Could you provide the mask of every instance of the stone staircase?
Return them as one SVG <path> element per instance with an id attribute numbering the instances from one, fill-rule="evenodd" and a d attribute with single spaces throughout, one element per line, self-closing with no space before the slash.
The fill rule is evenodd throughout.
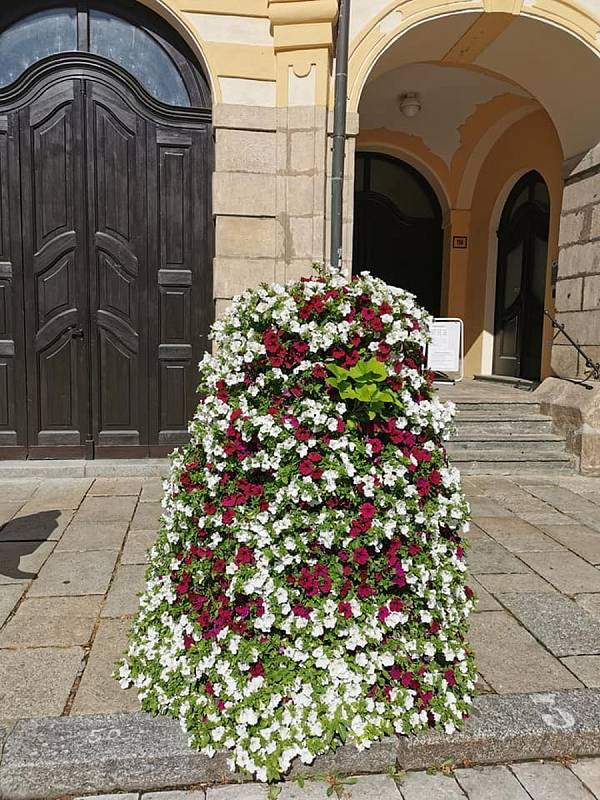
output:
<path id="1" fill-rule="evenodd" d="M 472 380 L 466 380 L 454 386 L 440 385 L 439 390 L 442 399 L 453 401 L 457 406 L 456 429 L 447 446 L 451 461 L 465 474 L 499 474 L 565 472 L 573 470 L 572 457 L 565 451 L 565 438 L 553 433 L 552 418 L 542 415 L 534 393 L 495 383 Z"/>

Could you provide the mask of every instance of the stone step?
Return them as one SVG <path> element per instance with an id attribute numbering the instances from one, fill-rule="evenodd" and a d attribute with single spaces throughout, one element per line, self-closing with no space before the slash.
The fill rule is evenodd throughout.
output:
<path id="1" fill-rule="evenodd" d="M 40 478 L 117 477 L 163 477 L 169 474 L 169 459 L 133 459 L 63 460 L 0 460 L 0 479 L 15 478 Z"/>
<path id="2" fill-rule="evenodd" d="M 512 402 L 489 402 L 477 400 L 459 400 L 455 401 L 458 412 L 479 413 L 490 414 L 511 415 L 524 414 L 529 415 L 539 413 L 540 409 L 540 405 L 537 401 L 524 402 L 520 401 Z"/>
<path id="3" fill-rule="evenodd" d="M 471 450 L 463 448 L 458 448 L 451 453 L 450 462 L 459 469 L 462 474 L 499 474 L 508 475 L 512 474 L 549 473 L 570 471 L 572 467 L 572 459 L 567 453 L 558 450 L 533 452 L 529 451 L 522 453 L 512 447 L 495 450 Z"/>
<path id="4" fill-rule="evenodd" d="M 564 452 L 565 440 L 555 434 L 548 434 L 541 436 L 534 434 L 523 434 L 518 433 L 510 437 L 510 452 L 527 456 L 531 456 L 541 452 Z M 486 437 L 460 434 L 451 438 L 446 445 L 447 452 L 451 454 L 457 451 L 467 450 L 471 451 L 482 450 L 502 450 L 507 449 L 507 437 L 503 437 L 493 432 Z"/>
<path id="5" fill-rule="evenodd" d="M 525 420 L 492 419 L 488 420 L 476 419 L 466 419 L 460 416 L 455 422 L 455 428 L 457 433 L 462 436 L 484 436 L 493 435 L 505 437 L 519 437 L 524 434 L 529 434 L 545 436 L 554 432 L 551 418 L 535 417 Z"/>
<path id="6" fill-rule="evenodd" d="M 539 383 L 531 380 L 509 376 L 475 374 L 472 379 L 478 384 L 507 386 L 517 388 L 521 390 L 531 391 L 535 389 Z"/>

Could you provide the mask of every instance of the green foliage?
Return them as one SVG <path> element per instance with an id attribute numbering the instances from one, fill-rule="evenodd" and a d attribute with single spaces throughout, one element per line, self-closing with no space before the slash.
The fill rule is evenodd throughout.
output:
<path id="1" fill-rule="evenodd" d="M 327 383 L 337 389 L 342 400 L 349 401 L 354 401 L 356 413 L 360 416 L 365 413 L 371 421 L 378 416 L 387 416 L 396 407 L 400 405 L 399 401 L 395 393 L 387 387 L 388 372 L 384 364 L 372 357 L 368 359 L 360 359 L 355 365 L 348 369 L 339 366 L 333 363 L 327 363 L 326 367 L 331 374 L 326 379 Z"/>

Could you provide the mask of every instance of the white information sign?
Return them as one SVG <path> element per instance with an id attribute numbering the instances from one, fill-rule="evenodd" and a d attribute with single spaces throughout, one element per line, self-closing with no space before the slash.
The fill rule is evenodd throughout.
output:
<path id="1" fill-rule="evenodd" d="M 454 380 L 461 380 L 463 376 L 463 321 L 456 318 L 436 318 L 432 327 L 432 337 L 428 348 L 427 363 L 430 370 L 443 373 Z"/>

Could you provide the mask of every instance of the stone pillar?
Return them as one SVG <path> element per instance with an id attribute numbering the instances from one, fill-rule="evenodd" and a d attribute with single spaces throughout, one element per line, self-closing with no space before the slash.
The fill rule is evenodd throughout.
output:
<path id="1" fill-rule="evenodd" d="M 589 354 L 593 361 L 600 361 L 600 144 L 575 163 L 568 163 L 564 166 L 566 175 L 559 239 L 558 279 L 556 286 L 556 317 L 565 327 L 570 336 Z M 552 369 L 559 377 L 581 377 L 585 372 L 585 362 L 560 333 L 554 341 L 552 353 Z"/>
<path id="2" fill-rule="evenodd" d="M 279 280 L 296 279 L 309 273 L 313 263 L 323 261 L 324 255 L 325 220 L 325 202 L 326 110 L 321 106 L 291 106 L 278 109 L 277 141 L 278 221 L 283 234 L 283 247 L 278 262 L 277 274 Z"/>
<path id="3" fill-rule="evenodd" d="M 308 273 L 313 262 L 323 262 L 325 258 L 325 206 L 327 139 L 327 107 L 329 95 L 334 28 L 337 12 L 337 0 L 269 0 L 269 9 L 277 66 L 277 219 L 283 235 L 282 250 L 277 259 L 277 279 L 294 279 Z"/>
<path id="4" fill-rule="evenodd" d="M 276 106 L 240 105 L 229 103 L 217 104 L 214 109 L 215 153 L 215 170 L 213 182 L 213 210 L 215 222 L 214 295 L 218 317 L 234 295 L 261 282 L 284 282 L 310 272 L 311 265 L 325 259 L 325 205 L 327 149 L 327 116 L 334 28 L 337 12 L 337 0 L 268 0 L 268 12 L 276 71 Z"/>

